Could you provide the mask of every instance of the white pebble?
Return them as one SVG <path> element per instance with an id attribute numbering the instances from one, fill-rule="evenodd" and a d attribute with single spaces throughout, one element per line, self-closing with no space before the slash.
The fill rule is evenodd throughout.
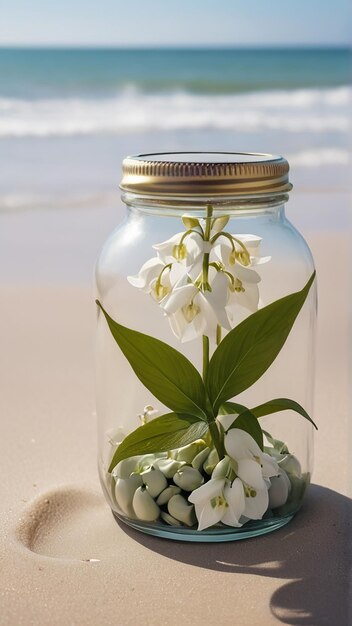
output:
<path id="1" fill-rule="evenodd" d="M 184 462 L 178 461 L 171 458 L 163 459 L 158 460 L 154 463 L 154 467 L 157 467 L 163 473 L 165 477 L 169 479 L 173 477 L 177 470 L 185 464 Z"/>
<path id="2" fill-rule="evenodd" d="M 199 471 L 191 466 L 185 465 L 176 472 L 173 478 L 174 483 L 182 489 L 186 491 L 192 491 L 196 489 L 202 485 L 204 481 L 203 477 Z"/>
<path id="3" fill-rule="evenodd" d="M 206 447 L 206 448 L 198 453 L 194 458 L 192 462 L 192 467 L 200 471 L 203 465 L 207 459 L 209 455 L 210 451 L 210 447 Z"/>
<path id="4" fill-rule="evenodd" d="M 180 495 L 175 495 L 169 500 L 168 505 L 168 511 L 171 516 L 188 526 L 193 526 L 196 522 L 196 518 L 194 508 L 194 506 L 187 503 L 184 497 Z"/>
<path id="5" fill-rule="evenodd" d="M 189 464 L 191 464 L 196 455 L 206 447 L 206 445 L 204 441 L 200 439 L 195 441 L 188 445 L 178 449 L 176 456 L 177 461 L 183 461 Z"/>
<path id="6" fill-rule="evenodd" d="M 286 470 L 284 471 L 292 474 L 300 478 L 302 474 L 300 462 L 298 460 L 294 455 L 290 454 L 286 456 L 279 462 L 280 468 Z"/>
<path id="7" fill-rule="evenodd" d="M 117 478 L 115 489 L 115 495 L 116 501 L 120 508 L 126 515 L 130 517 L 134 517 L 134 513 L 132 505 L 133 498 L 136 490 L 139 487 L 143 484 L 140 475 L 135 474 L 125 479 L 121 478 Z"/>
<path id="8" fill-rule="evenodd" d="M 269 498 L 269 508 L 274 509 L 281 506 L 285 504 L 287 500 L 289 492 L 290 481 L 284 471 L 280 471 L 280 475 L 275 476 L 270 479 L 271 485 L 268 492 Z"/>
<path id="9" fill-rule="evenodd" d="M 114 468 L 112 473 L 119 478 L 126 479 L 130 477 L 130 476 L 135 470 L 138 461 L 138 457 L 130 457 L 119 462 Z"/>
<path id="10" fill-rule="evenodd" d="M 159 516 L 160 510 L 152 497 L 148 492 L 145 487 L 139 487 L 135 492 L 133 499 L 133 508 L 137 518 L 143 521 L 147 521 L 151 522 L 156 520 Z"/>
<path id="11" fill-rule="evenodd" d="M 161 512 L 161 517 L 166 523 L 170 525 L 175 526 L 181 527 L 182 526 L 181 522 L 176 519 L 167 513 L 165 512 Z"/>
<path id="12" fill-rule="evenodd" d="M 159 506 L 163 506 L 164 505 L 175 495 L 179 494 L 181 490 L 179 487 L 171 485 L 161 492 L 156 501 L 156 502 Z"/>
<path id="13" fill-rule="evenodd" d="M 153 468 L 141 474 L 143 482 L 147 487 L 148 493 L 155 499 L 168 485 L 167 481 L 163 473 L 158 469 Z"/>

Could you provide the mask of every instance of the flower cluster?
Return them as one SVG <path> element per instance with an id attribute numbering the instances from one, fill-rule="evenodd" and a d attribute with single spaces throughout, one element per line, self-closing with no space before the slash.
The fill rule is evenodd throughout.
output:
<path id="1" fill-rule="evenodd" d="M 200 220 L 184 216 L 183 222 L 188 230 L 178 233 L 166 241 L 153 246 L 157 255 L 144 263 L 137 275 L 128 277 L 129 283 L 151 295 L 163 310 L 176 337 L 183 342 L 190 341 L 204 334 L 215 339 L 217 328 L 230 330 L 236 322 L 236 307 L 241 306 L 253 313 L 258 309 L 260 276 L 254 267 L 268 261 L 271 257 L 259 257 L 260 237 L 253 235 L 234 235 L 223 230 L 230 218 L 225 216 Z"/>
<path id="2" fill-rule="evenodd" d="M 202 530 L 219 522 L 235 527 L 241 527 L 246 520 L 261 520 L 269 505 L 269 490 L 271 486 L 271 479 L 280 475 L 280 469 L 276 461 L 268 454 L 262 452 L 253 438 L 245 431 L 233 427 L 225 436 L 224 440 L 226 455 L 215 467 L 210 480 L 192 493 L 188 500 L 195 505 L 196 514 L 199 524 L 198 529 Z M 226 417 L 234 420 L 236 415 Z"/>
<path id="3" fill-rule="evenodd" d="M 170 452 L 133 457 L 120 462 L 112 472 L 115 483 L 114 494 L 118 508 L 130 518 L 150 522 L 160 520 L 168 525 L 192 527 L 198 522 L 198 531 L 221 523 L 233 527 L 240 527 L 248 521 L 261 519 L 269 511 L 282 506 L 287 502 L 294 480 L 302 481 L 299 464 L 296 458 L 288 453 L 280 454 L 270 444 L 263 453 L 249 433 L 237 428 L 231 428 L 224 437 L 226 456 L 220 461 L 215 449 L 208 446 L 204 440 L 198 440 L 189 445 Z M 226 416 L 226 423 L 232 423 L 236 415 Z"/>

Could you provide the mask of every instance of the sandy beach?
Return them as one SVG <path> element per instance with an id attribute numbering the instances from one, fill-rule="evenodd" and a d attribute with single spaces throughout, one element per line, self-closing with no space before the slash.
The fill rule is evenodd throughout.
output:
<path id="1" fill-rule="evenodd" d="M 348 332 L 350 271 L 348 201 L 347 194 L 296 193 L 288 209 L 289 216 L 304 233 L 315 257 L 319 282 L 319 322 L 315 419 L 318 424 L 313 482 L 302 510 L 288 526 L 266 537 L 227 544 L 190 545 L 144 536 L 116 523 L 102 495 L 96 469 L 96 417 L 94 411 L 94 330 L 96 313 L 90 284 L 94 259 L 105 238 L 122 214 L 114 208 L 6 213 L 1 214 L 0 278 L 2 323 L 0 329 L 0 402 L 2 419 L 1 462 L 3 481 L 1 504 L 1 525 L 0 622 L 2 626 L 133 625 L 178 624 L 240 626 L 268 625 L 280 623 L 310 626 L 349 626 L 349 571 L 351 560 L 351 471 L 349 466 L 350 426 L 348 422 Z"/>

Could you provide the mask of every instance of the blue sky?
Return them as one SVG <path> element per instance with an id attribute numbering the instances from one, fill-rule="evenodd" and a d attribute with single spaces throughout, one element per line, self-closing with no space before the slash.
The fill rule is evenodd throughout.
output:
<path id="1" fill-rule="evenodd" d="M 0 0 L 0 45 L 32 44 L 36 45 L 114 45 L 118 46 L 201 45 L 317 45 L 321 44 L 344 45 L 351 43 L 352 12 L 350 0 L 181 0 L 174 1 L 164 0 L 66 0 Z"/>

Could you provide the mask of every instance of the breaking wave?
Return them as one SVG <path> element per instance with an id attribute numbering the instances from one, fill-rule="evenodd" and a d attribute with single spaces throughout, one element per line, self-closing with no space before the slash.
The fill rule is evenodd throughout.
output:
<path id="1" fill-rule="evenodd" d="M 120 134 L 135 132 L 210 129 L 247 132 L 270 131 L 283 131 L 291 133 L 309 132 L 314 133 L 329 132 L 344 133 L 349 130 L 352 87 L 347 86 L 327 89 L 306 89 L 259 92 L 242 94 L 209 95 L 180 92 L 156 93 L 152 94 L 140 92 L 135 87 L 130 87 L 109 98 L 74 98 L 29 100 L 9 98 L 0 98 L 0 138 L 19 137 L 65 137 L 77 135 Z"/>

